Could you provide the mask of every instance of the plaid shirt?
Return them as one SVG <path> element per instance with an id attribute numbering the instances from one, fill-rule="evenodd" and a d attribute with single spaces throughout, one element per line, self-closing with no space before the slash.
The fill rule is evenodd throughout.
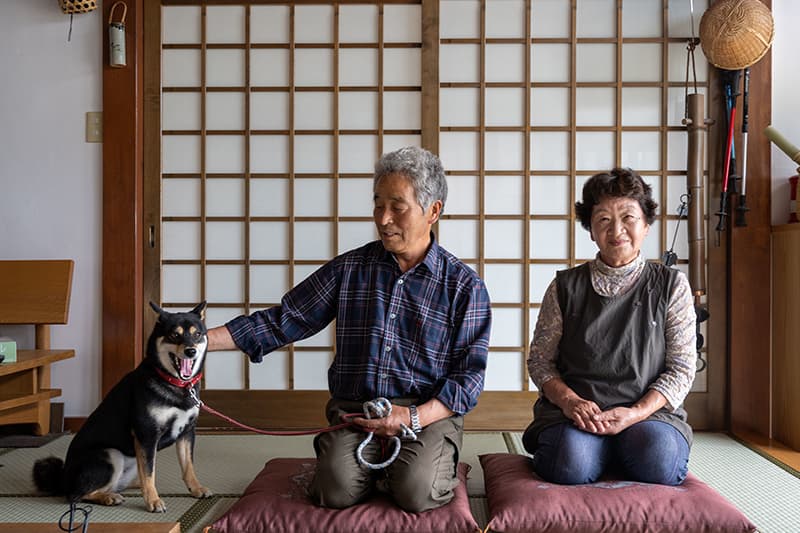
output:
<path id="1" fill-rule="evenodd" d="M 226 324 L 237 346 L 255 362 L 260 362 L 265 354 L 285 345 L 312 336 L 336 318 L 336 355 L 328 372 L 329 388 L 333 398 L 361 401 L 382 397 L 417 397 L 423 402 L 435 397 L 456 414 L 464 414 L 473 408 L 483 387 L 491 323 L 490 301 L 484 283 L 471 269 L 438 245 L 432 236 L 432 243 L 423 261 L 403 274 L 395 258 L 378 240 L 341 255 L 324 265 L 285 295 L 279 305 L 234 319 Z"/>

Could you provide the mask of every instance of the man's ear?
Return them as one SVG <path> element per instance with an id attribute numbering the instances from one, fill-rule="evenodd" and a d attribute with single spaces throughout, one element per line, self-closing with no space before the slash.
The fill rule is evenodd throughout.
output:
<path id="1" fill-rule="evenodd" d="M 431 204 L 429 217 L 427 222 L 431 225 L 435 224 L 438 220 L 441 214 L 443 205 L 441 200 L 437 200 Z"/>

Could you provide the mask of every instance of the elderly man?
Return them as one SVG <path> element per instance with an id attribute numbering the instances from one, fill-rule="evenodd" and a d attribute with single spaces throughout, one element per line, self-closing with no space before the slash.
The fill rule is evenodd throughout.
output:
<path id="1" fill-rule="evenodd" d="M 363 500 L 379 486 L 389 493 L 403 510 L 421 512 L 450 502 L 457 484 L 456 465 L 462 441 L 463 415 L 473 408 L 483 387 L 491 323 L 490 301 L 484 283 L 475 273 L 437 243 L 431 229 L 443 211 L 448 187 L 439 157 L 421 148 L 408 147 L 383 155 L 376 164 L 373 184 L 374 220 L 380 239 L 334 258 L 286 294 L 279 305 L 238 318 L 209 331 L 209 350 L 241 349 L 254 363 L 275 349 L 313 335 L 336 319 L 336 355 L 328 372 L 331 397 L 325 412 L 331 425 L 340 422 L 345 414 L 361 412 L 363 403 L 384 396 L 393 404 L 389 416 L 348 418 L 355 426 L 319 435 L 314 442 L 318 462 L 310 493 L 322 507 L 344 508 Z M 411 429 L 417 438 L 402 440 L 398 457 L 383 470 L 366 469 L 357 459 L 356 450 L 368 431 L 379 437 L 395 437 Z M 367 446 L 362 457 L 371 463 L 384 461 L 380 446 Z"/>

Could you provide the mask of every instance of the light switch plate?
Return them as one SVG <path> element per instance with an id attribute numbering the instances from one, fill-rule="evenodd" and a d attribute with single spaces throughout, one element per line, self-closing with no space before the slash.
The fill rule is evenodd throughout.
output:
<path id="1" fill-rule="evenodd" d="M 85 131 L 86 142 L 94 143 L 95 142 L 102 142 L 103 133 L 102 112 L 87 112 L 86 115 L 86 133 Z"/>

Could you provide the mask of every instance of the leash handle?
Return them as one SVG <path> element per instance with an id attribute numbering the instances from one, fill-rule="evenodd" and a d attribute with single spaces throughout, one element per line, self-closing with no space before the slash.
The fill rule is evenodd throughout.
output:
<path id="1" fill-rule="evenodd" d="M 402 446 L 401 437 L 410 440 L 416 440 L 417 436 L 413 431 L 404 424 L 401 423 L 402 433 L 400 437 L 394 436 L 390 439 L 394 445 L 392 453 L 386 460 L 380 463 L 371 463 L 363 458 L 363 451 L 372 440 L 373 436 L 371 431 L 360 444 L 356 451 L 356 458 L 360 465 L 371 470 L 379 470 L 388 467 L 398 456 Z M 381 418 L 388 417 L 392 411 L 392 404 L 388 399 L 380 397 L 372 401 L 363 402 L 363 413 L 365 418 L 371 419 L 373 415 L 377 418 Z"/>

